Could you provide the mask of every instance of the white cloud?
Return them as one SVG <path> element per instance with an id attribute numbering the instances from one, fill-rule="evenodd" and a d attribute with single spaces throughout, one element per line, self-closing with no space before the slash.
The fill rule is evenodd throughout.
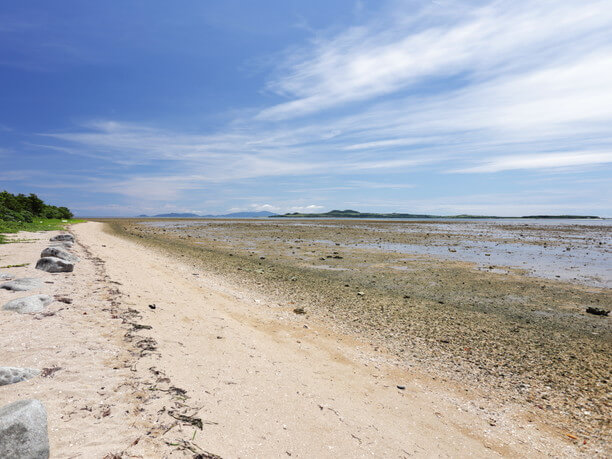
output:
<path id="1" fill-rule="evenodd" d="M 351 102 L 368 99 L 424 83 L 427 79 L 450 77 L 467 73 L 466 77 L 475 80 L 495 75 L 513 73 L 530 68 L 542 61 L 561 60 L 573 53 L 581 54 L 588 50 L 588 38 L 608 37 L 612 11 L 604 1 L 569 2 L 551 1 L 516 1 L 500 1 L 477 7 L 461 2 L 450 2 L 456 9 L 435 5 L 428 5 L 416 11 L 412 2 L 401 2 L 393 20 L 387 18 L 351 28 L 341 34 L 325 39 L 319 39 L 313 48 L 297 51 L 278 77 L 269 83 L 269 89 L 294 99 L 263 110 L 258 117 L 265 119 L 283 119 L 312 113 Z"/>
<path id="2" fill-rule="evenodd" d="M 318 212 L 324 208 L 324 206 L 316 205 L 313 204 L 304 206 L 305 205 L 292 205 L 285 203 L 276 205 L 268 204 L 251 204 L 245 207 L 235 207 L 228 209 L 227 213 L 231 213 L 247 211 L 265 211 L 282 214 L 283 213 L 293 212 L 310 213 Z"/>
<path id="3" fill-rule="evenodd" d="M 316 205 L 310 205 L 306 206 L 293 206 L 288 208 L 288 212 L 310 213 L 315 213 L 319 212 L 324 209 L 324 206 Z"/>
<path id="4" fill-rule="evenodd" d="M 269 204 L 253 204 L 249 207 L 255 211 L 256 211 L 280 212 L 280 208 L 276 206 Z"/>
<path id="5" fill-rule="evenodd" d="M 122 171 L 119 178 L 83 182 L 88 189 L 118 194 L 130 199 L 144 198 L 160 201 L 177 200 L 214 186 L 234 186 L 259 179 L 262 188 L 269 186 L 261 178 L 328 176 L 335 180 L 319 183 L 307 180 L 286 192 L 314 191 L 322 197 L 362 188 L 400 191 L 411 187 L 417 172 L 427 173 L 433 183 L 440 172 L 492 174 L 506 170 L 532 171 L 555 169 L 566 173 L 578 167 L 609 164 L 612 139 L 612 10 L 605 1 L 515 1 L 473 2 L 448 1 L 443 4 L 392 1 L 393 9 L 375 17 L 363 14 L 367 21 L 333 35 L 319 36 L 310 44 L 288 50 L 278 71 L 271 79 L 267 89 L 283 98 L 278 104 L 262 108 L 256 116 L 243 115 L 215 133 L 191 134 L 146 123 L 126 123 L 115 120 L 99 120 L 62 132 L 46 133 L 40 136 L 50 151 L 84 156 Z M 271 211 L 308 211 L 309 203 L 269 200 L 266 193 L 254 206 Z M 396 174 L 391 183 L 381 183 L 380 175 Z M 239 202 L 240 209 L 255 209 Z"/>
<path id="6" fill-rule="evenodd" d="M 593 165 L 597 164 L 612 163 L 612 153 L 587 152 L 574 153 L 565 153 L 529 155 L 504 156 L 489 160 L 477 166 L 460 169 L 450 172 L 469 173 L 475 173 L 496 172 L 508 170 L 529 169 L 551 169 L 575 166 Z"/>

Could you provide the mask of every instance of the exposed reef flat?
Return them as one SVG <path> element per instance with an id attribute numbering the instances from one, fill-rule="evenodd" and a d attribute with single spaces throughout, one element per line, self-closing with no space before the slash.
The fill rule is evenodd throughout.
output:
<path id="1" fill-rule="evenodd" d="M 609 432 L 609 370 L 612 365 L 610 318 L 586 313 L 587 307 L 608 307 L 612 302 L 610 287 L 611 227 L 604 224 L 562 224 L 537 221 L 452 222 L 316 221 L 229 221 L 152 222 L 124 221 L 112 223 L 117 231 L 189 258 L 207 270 L 223 275 L 292 309 L 299 305 L 309 316 L 321 319 L 342 331 L 365 337 L 377 346 L 388 350 L 406 365 L 489 391 L 493 399 L 528 405 L 535 415 L 544 414 L 553 424 L 577 433 L 589 443 L 601 442 Z M 515 259 L 529 261 L 517 265 Z"/>

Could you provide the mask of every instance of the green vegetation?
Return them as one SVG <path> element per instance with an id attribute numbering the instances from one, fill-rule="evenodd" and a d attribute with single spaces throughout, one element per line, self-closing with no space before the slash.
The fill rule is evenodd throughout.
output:
<path id="1" fill-rule="evenodd" d="M 35 218 L 58 219 L 70 219 L 74 217 L 72 213 L 67 207 L 59 207 L 46 204 L 35 194 L 31 194 L 27 196 L 23 194 L 14 195 L 6 191 L 0 193 L 0 221 L 23 222 L 31 223 Z"/>
<path id="2" fill-rule="evenodd" d="M 66 225 L 83 222 L 85 220 L 71 219 L 51 219 L 37 218 L 30 222 L 18 222 L 4 221 L 0 220 L 0 244 L 11 242 L 13 242 L 6 239 L 2 233 L 16 233 L 20 231 L 34 232 L 41 231 L 52 231 L 64 229 Z"/>
<path id="3" fill-rule="evenodd" d="M 83 220 L 74 220 L 72 212 L 67 207 L 59 207 L 46 204 L 35 194 L 31 194 L 27 196 L 23 194 L 14 195 L 6 191 L 0 192 L 0 243 L 4 243 L 8 242 L 2 233 L 15 233 L 21 231 L 31 231 L 29 232 L 59 230 L 64 228 L 67 224 L 80 222 Z"/>

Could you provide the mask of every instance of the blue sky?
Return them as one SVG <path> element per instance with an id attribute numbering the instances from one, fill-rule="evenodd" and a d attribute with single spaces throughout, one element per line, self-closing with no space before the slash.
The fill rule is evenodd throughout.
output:
<path id="1" fill-rule="evenodd" d="M 312 211 L 351 208 L 364 211 L 492 214 L 509 215 L 576 213 L 612 216 L 612 11 L 609 1 L 357 1 L 353 0 L 197 1 L 0 1 L 0 190 L 37 194 L 52 204 L 66 205 L 80 215 L 121 216 L 167 212 L 222 213 L 241 210 Z"/>

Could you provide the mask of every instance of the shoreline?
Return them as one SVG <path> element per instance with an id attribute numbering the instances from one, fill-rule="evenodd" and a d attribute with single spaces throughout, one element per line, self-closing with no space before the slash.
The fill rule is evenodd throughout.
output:
<path id="1" fill-rule="evenodd" d="M 132 239 L 188 259 L 208 272 L 231 281 L 232 286 L 262 294 L 289 312 L 297 306 L 304 308 L 309 317 L 327 324 L 338 332 L 360 337 L 385 350 L 404 367 L 450 381 L 459 381 L 500 401 L 525 407 L 532 417 L 542 417 L 562 431 L 595 444 L 604 445 L 609 427 L 605 379 L 611 356 L 609 350 L 610 325 L 608 320 L 590 316 L 584 312 L 584 304 L 605 304 L 611 290 L 525 276 L 522 272 L 499 273 L 475 270 L 470 263 L 438 261 L 422 256 L 409 259 L 401 254 L 347 251 L 335 222 L 320 228 L 308 226 L 291 226 L 291 238 L 287 242 L 283 225 L 263 225 L 259 222 L 210 222 L 204 227 L 174 229 L 169 227 L 153 230 L 121 221 L 112 224 Z M 342 225 L 341 233 L 351 240 L 363 239 L 362 224 Z M 340 243 L 342 260 L 319 256 L 332 253 L 329 240 Z M 372 234 L 377 239 L 382 234 L 376 227 Z M 401 270 L 393 269 L 395 265 L 406 266 Z"/>
<path id="2" fill-rule="evenodd" d="M 82 260 L 72 277 L 74 302 L 68 309 L 55 302 L 48 309 L 56 315 L 32 323 L 50 325 L 52 319 L 82 333 L 83 342 L 91 342 L 93 336 L 105 337 L 90 351 L 104 362 L 94 371 L 71 350 L 59 361 L 65 370 L 46 380 L 35 379 L 0 389 L 2 398 L 54 391 L 56 396 L 62 385 L 88 382 L 77 396 L 112 400 L 111 413 L 96 420 L 88 410 L 77 410 L 67 422 L 76 430 L 87 419 L 93 436 L 113 425 L 124 434 L 113 441 L 121 451 L 153 457 L 182 456 L 204 450 L 226 457 L 242 455 L 282 456 L 393 455 L 461 454 L 461 450 L 479 456 L 532 454 L 570 456 L 587 453 L 593 445 L 577 445 L 562 433 L 541 423 L 544 418 L 525 413 L 520 403 L 501 408 L 470 387 L 448 380 L 434 379 L 414 368 L 406 370 L 381 348 L 377 350 L 367 341 L 333 328 L 321 316 L 294 314 L 286 302 L 281 304 L 253 289 L 198 266 L 190 256 L 170 255 L 137 236 L 127 239 L 111 235 L 101 224 L 91 222 L 73 227 Z M 50 427 L 53 454 L 63 457 L 75 452 L 73 446 L 61 441 L 54 425 L 66 422 L 52 413 Z M 115 375 L 110 389 L 93 389 L 90 378 L 100 376 L 96 371 Z M 13 258 L 34 255 L 50 234 L 46 233 L 37 243 L 25 244 Z M 55 336 L 48 327 L 44 340 L 31 343 L 30 359 Z M 74 405 L 75 393 L 49 402 L 65 416 L 61 401 Z M 182 415 L 203 420 L 203 430 L 176 419 Z M 51 288 L 69 288 L 60 275 L 53 275 Z M 19 275 L 46 276 L 27 267 L 14 269 Z M 81 446 L 85 450 L 102 452 L 91 438 Z M 104 347 L 113 343 L 116 354 L 110 361 Z M 63 346 L 73 345 L 77 335 L 63 337 Z M 21 349 L 14 349 L 14 362 L 25 357 Z M 8 325 L 21 323 L 15 316 Z"/>

